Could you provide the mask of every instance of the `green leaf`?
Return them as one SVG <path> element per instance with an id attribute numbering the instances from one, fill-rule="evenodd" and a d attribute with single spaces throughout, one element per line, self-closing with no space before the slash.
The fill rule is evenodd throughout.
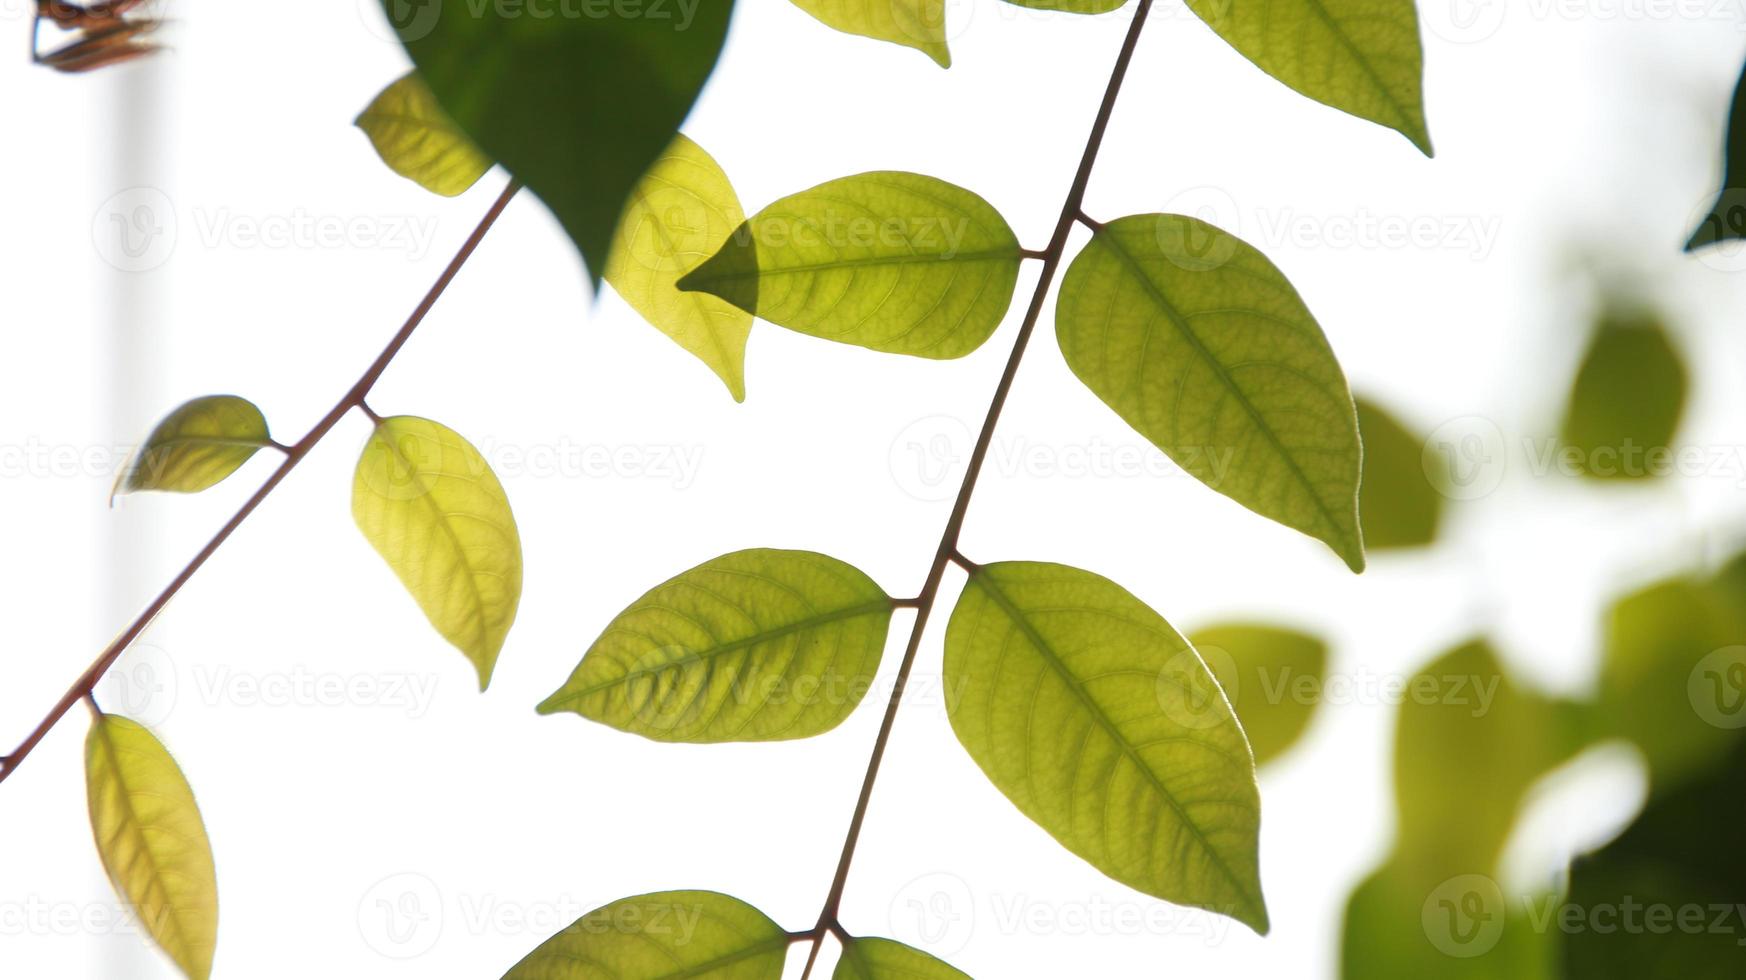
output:
<path id="1" fill-rule="evenodd" d="M 1082 14 L 1100 14 L 1120 9 L 1128 0 L 1005 0 L 1009 3 L 1028 8 Z"/>
<path id="2" fill-rule="evenodd" d="M 809 737 L 832 729 L 851 713 L 870 687 L 883 651 L 894 602 L 864 573 L 836 559 L 810 552 L 761 549 L 736 552 L 708 561 L 654 588 L 616 617 L 585 655 L 567 682 L 537 708 L 542 715 L 568 710 L 619 729 L 662 742 L 763 741 Z"/>
<path id="3" fill-rule="evenodd" d="M 960 741 L 999 790 L 1064 846 L 1119 882 L 1164 899 L 1229 915 L 1265 934 L 1269 926 L 1258 873 L 1259 796 L 1250 748 L 1215 680 L 1193 649 L 1165 620 L 1115 583 L 1085 571 L 1044 563 L 1000 563 L 973 572 L 952 615 L 945 639 L 944 684 L 959 695 L 948 703 L 950 720 Z"/>
<path id="4" fill-rule="evenodd" d="M 781 980 L 791 937 L 759 910 L 730 896 L 706 891 L 670 891 L 625 898 L 590 912 L 540 945 L 505 974 L 503 980 L 672 980 L 707 977 L 711 980 Z"/>
<path id="5" fill-rule="evenodd" d="M 1470 871 L 1452 875 L 1427 870 L 1396 857 L 1358 885 L 1346 909 L 1342 941 L 1341 980 L 1550 980 L 1555 974 L 1555 946 L 1546 926 L 1531 917 L 1533 911 L 1557 900 L 1554 895 L 1506 897 L 1491 875 Z"/>
<path id="6" fill-rule="evenodd" d="M 1574 380 L 1561 429 L 1561 445 L 1578 451 L 1568 456 L 1588 478 L 1607 480 L 1632 480 L 1649 478 L 1667 471 L 1673 442 L 1686 403 L 1688 371 L 1661 322 L 1653 318 L 1609 315 L 1600 322 Z"/>
<path id="7" fill-rule="evenodd" d="M 1434 542 L 1442 519 L 1443 499 L 1425 466 L 1433 465 L 1440 482 L 1446 466 L 1440 456 L 1425 453 L 1426 440 L 1408 429 L 1378 405 L 1361 398 L 1355 400 L 1363 453 L 1360 505 L 1363 540 L 1367 551 L 1428 546 Z"/>
<path id="8" fill-rule="evenodd" d="M 1023 252 L 1007 223 L 985 200 L 962 188 L 923 175 L 895 172 L 875 172 L 834 180 L 775 202 L 738 228 L 718 253 L 679 281 L 680 289 L 708 291 L 767 321 L 807 334 L 882 351 L 940 359 L 960 357 L 978 348 L 993 332 L 1007 313 Z"/>
<path id="9" fill-rule="evenodd" d="M 383 90 L 354 122 L 367 135 L 380 157 L 395 172 L 442 196 L 456 196 L 466 191 L 494 165 L 444 113 L 416 72 L 409 72 Z"/>
<path id="10" fill-rule="evenodd" d="M 970 980 L 968 975 L 925 953 L 892 940 L 877 938 L 852 938 L 844 944 L 842 954 L 833 973 L 833 980 Z"/>
<path id="11" fill-rule="evenodd" d="M 90 821 L 103 865 L 121 896 L 136 911 L 139 922 L 190 980 L 206 980 L 210 973 L 217 933 L 218 903 L 214 864 L 208 837 L 190 785 L 168 751 L 150 732 L 133 721 L 114 715 L 99 715 L 86 740 L 86 773 Z"/>
<path id="12" fill-rule="evenodd" d="M 1196 630 L 1188 639 L 1214 674 L 1243 727 L 1258 765 L 1276 758 L 1295 743 L 1306 730 L 1322 697 L 1328 650 L 1321 640 L 1300 632 L 1266 625 L 1224 624 Z"/>
<path id="13" fill-rule="evenodd" d="M 1746 73 L 1743 73 L 1734 94 L 1726 138 L 1723 186 L 1713 206 L 1694 232 L 1685 247 L 1688 252 L 1733 239 L 1746 238 Z"/>
<path id="14" fill-rule="evenodd" d="M 1632 739 L 1649 762 L 1651 794 L 1667 792 L 1702 770 L 1727 747 L 1746 721 L 1746 628 L 1739 606 L 1711 583 L 1690 577 L 1659 582 L 1618 601 L 1610 610 L 1605 625 L 1597 712 L 1607 734 Z"/>
<path id="15" fill-rule="evenodd" d="M 1072 371 L 1120 416 L 1194 476 L 1252 510 L 1324 541 L 1356 572 L 1365 566 L 1357 503 L 1361 455 L 1355 411 L 1343 373 L 1321 330 L 1290 283 L 1264 256 L 1235 237 L 1195 219 L 1176 215 L 1137 215 L 1103 225 L 1065 273 L 1057 303 L 1057 337 Z"/>
<path id="16" fill-rule="evenodd" d="M 440 634 L 462 651 L 476 667 L 482 690 L 488 685 L 495 662 L 516 614 L 522 586 L 522 559 L 517 528 L 505 492 L 483 457 L 461 436 L 440 424 L 421 418 L 398 416 L 380 421 L 361 454 L 354 476 L 353 513 L 360 530 L 391 567 Z"/>
<path id="17" fill-rule="evenodd" d="M 631 17 L 585 5 L 568 16 L 537 17 L 519 4 L 425 3 L 382 1 L 419 73 L 448 115 L 490 157 L 500 163 L 550 207 L 578 248 L 596 281 L 603 273 L 615 228 L 633 187 L 670 144 L 714 66 L 725 38 L 733 2 L 644 4 Z"/>
<path id="18" fill-rule="evenodd" d="M 740 204 L 727 176 L 713 158 L 689 138 L 680 134 L 633 192 L 619 226 L 605 274 L 606 281 L 651 324 L 701 360 L 722 379 L 737 402 L 745 400 L 744 351 L 754 317 L 716 297 L 704 293 L 682 292 L 675 286 L 678 279 L 704 262 L 745 219 Z"/>
<path id="19" fill-rule="evenodd" d="M 273 445 L 264 416 L 255 405 L 238 396 L 220 395 L 198 398 L 181 405 L 158 424 L 137 451 L 116 485 L 116 494 L 144 491 L 199 492 L 219 483 L 246 463 L 261 448 Z"/>
<path id="20" fill-rule="evenodd" d="M 792 0 L 796 5 L 824 24 L 842 32 L 891 42 L 920 50 L 943 68 L 950 68 L 951 58 L 946 40 L 945 25 L 946 17 L 945 0 Z"/>
<path id="21" fill-rule="evenodd" d="M 1423 56 L 1417 11 L 1413 0 L 1188 0 L 1189 7 L 1229 44 L 1271 76 L 1312 99 L 1401 132 L 1428 156 L 1433 155 L 1422 96 Z"/>

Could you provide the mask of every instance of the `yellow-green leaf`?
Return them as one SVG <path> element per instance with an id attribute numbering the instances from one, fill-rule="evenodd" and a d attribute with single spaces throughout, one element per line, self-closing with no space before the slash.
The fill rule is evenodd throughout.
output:
<path id="1" fill-rule="evenodd" d="M 1188 639 L 1214 674 L 1243 727 L 1258 765 L 1274 759 L 1294 744 L 1307 729 L 1322 698 L 1328 651 L 1325 642 L 1298 631 L 1269 626 L 1231 623 L 1203 628 L 1192 633 Z"/>
<path id="2" fill-rule="evenodd" d="M 104 868 L 127 903 L 135 908 L 140 923 L 190 980 L 206 980 L 210 973 L 217 933 L 218 905 L 215 871 L 210 845 L 191 787 L 169 752 L 149 731 L 132 721 L 112 714 L 97 717 L 86 741 L 86 772 L 90 821 Z"/>
<path id="3" fill-rule="evenodd" d="M 1128 0 L 1005 0 L 1012 4 L 1029 8 L 1081 14 L 1100 14 L 1120 9 Z"/>
<path id="4" fill-rule="evenodd" d="M 841 956 L 833 973 L 833 980 L 970 980 L 969 976 L 933 956 L 892 940 L 877 938 L 852 938 L 844 943 Z"/>
<path id="5" fill-rule="evenodd" d="M 1363 539 L 1366 550 L 1424 547 L 1434 542 L 1440 524 L 1444 499 L 1437 487 L 1443 485 L 1447 467 L 1441 456 L 1425 453 L 1426 440 L 1414 434 L 1382 408 L 1361 398 L 1355 400 L 1363 451 L 1360 508 Z M 1431 472 L 1439 482 L 1433 483 Z"/>
<path id="6" fill-rule="evenodd" d="M 1600 320 L 1572 385 L 1559 439 L 1570 460 L 1585 477 L 1602 480 L 1641 480 L 1665 474 L 1671 467 L 1673 444 L 1687 401 L 1688 370 L 1667 331 L 1656 317 L 1612 312 Z"/>
<path id="7" fill-rule="evenodd" d="M 1355 572 L 1365 565 L 1358 511 L 1361 454 L 1355 410 L 1342 370 L 1320 328 L 1292 285 L 1266 257 L 1239 239 L 1196 219 L 1175 215 L 1137 215 L 1102 226 L 1065 273 L 1057 303 L 1057 337 L 1072 371 L 1120 416 L 1194 476 L 1252 510 L 1326 542 Z"/>
<path id="8" fill-rule="evenodd" d="M 881 351 L 940 359 L 955 358 L 975 351 L 993 332 L 1007 313 L 1023 252 L 1006 221 L 985 201 L 971 192 L 928 176 L 899 172 L 875 172 L 834 180 L 775 202 L 736 229 L 720 251 L 680 281 L 680 289 L 710 292 L 761 318 L 799 332 Z"/>
<path id="9" fill-rule="evenodd" d="M 462 437 L 444 426 L 422 418 L 399 416 L 380 421 L 361 454 L 354 476 L 353 513 L 359 528 L 404 584 L 438 632 L 466 655 L 476 668 L 484 690 L 518 607 L 522 582 L 522 557 L 516 525 L 504 490 L 482 456 Z"/>
<path id="10" fill-rule="evenodd" d="M 198 492 L 217 484 L 240 468 L 262 447 L 273 445 L 266 420 L 258 408 L 246 399 L 229 395 L 199 397 L 180 406 L 155 427 L 122 474 L 115 491 L 120 494 L 142 491 Z"/>
<path id="11" fill-rule="evenodd" d="M 1069 849 L 1114 879 L 1154 896 L 1231 916 L 1265 934 L 1269 925 L 1258 872 L 1259 795 L 1251 751 L 1216 681 L 1194 650 L 1164 619 L 1118 585 L 1092 573 L 1055 564 L 1010 562 L 979 567 L 971 576 L 951 616 L 945 640 L 944 674 L 951 726 L 974 760 L 1016 806 Z"/>
<path id="12" fill-rule="evenodd" d="M 648 592 L 612 621 L 563 686 L 538 707 L 542 715 L 569 710 L 624 731 L 670 742 L 761 741 L 809 737 L 833 728 L 850 714 L 870 687 L 882 654 L 894 603 L 878 585 L 854 567 L 819 553 L 762 549 L 734 552 L 688 570 Z"/>
<path id="13" fill-rule="evenodd" d="M 506 973 L 502 980 L 672 980 L 707 977 L 711 980 L 781 980 L 791 937 L 760 911 L 733 897 L 706 891 L 670 891 L 625 898 L 589 912 L 539 946 Z"/>
<path id="14" fill-rule="evenodd" d="M 824 24 L 842 32 L 887 41 L 921 50 L 943 68 L 950 68 L 951 59 L 945 35 L 946 0 L 792 0 L 796 5 Z"/>
<path id="15" fill-rule="evenodd" d="M 354 122 L 365 133 L 384 162 L 397 173 L 438 194 L 452 197 L 467 191 L 493 164 L 448 117 L 416 72 L 409 72 L 382 91 Z"/>
<path id="16" fill-rule="evenodd" d="M 1433 152 L 1422 102 L 1423 55 L 1417 11 L 1413 0 L 1187 0 L 1196 14 L 1246 58 L 1291 88 L 1322 103 L 1401 132 L 1429 157 Z"/>
<path id="17" fill-rule="evenodd" d="M 746 342 L 754 319 L 751 314 L 707 293 L 679 291 L 676 281 L 708 258 L 745 219 L 740 204 L 725 172 L 700 146 L 681 134 L 633 190 L 621 219 L 606 268 L 605 279 L 645 319 L 699 359 L 721 378 L 736 401 L 745 400 L 744 363 Z"/>

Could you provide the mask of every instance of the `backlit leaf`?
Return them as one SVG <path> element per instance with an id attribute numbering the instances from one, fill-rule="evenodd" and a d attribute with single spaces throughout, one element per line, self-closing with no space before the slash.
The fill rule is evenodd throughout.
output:
<path id="1" fill-rule="evenodd" d="M 1423 56 L 1417 10 L 1413 0 L 1188 0 L 1188 7 L 1250 61 L 1291 88 L 1322 103 L 1401 132 L 1429 157 L 1433 152 L 1425 118 L 1422 90 Z"/>
<path id="2" fill-rule="evenodd" d="M 736 401 L 744 401 L 744 350 L 753 316 L 708 293 L 683 292 L 676 288 L 677 280 L 708 258 L 745 219 L 728 177 L 712 157 L 686 136 L 680 134 L 632 193 L 616 235 L 604 279 L 651 324 L 701 360 L 722 379 Z"/>
<path id="3" fill-rule="evenodd" d="M 625 898 L 589 912 L 539 946 L 505 974 L 503 980 L 672 980 L 707 977 L 711 980 L 781 980 L 791 937 L 759 910 L 727 895 L 705 891 L 670 891 Z"/>
<path id="4" fill-rule="evenodd" d="M 261 448 L 272 444 L 266 421 L 259 409 L 248 401 L 235 395 L 204 396 L 181 405 L 160 422 L 138 449 L 115 487 L 118 494 L 140 491 L 198 492 L 213 486 L 235 472 Z"/>
<path id="5" fill-rule="evenodd" d="M 1292 746 L 1304 733 L 1321 701 L 1328 654 L 1326 645 L 1319 639 L 1297 631 L 1262 625 L 1225 624 L 1196 630 L 1188 639 L 1214 674 L 1243 727 L 1258 765 L 1273 759 Z"/>
<path id="6" fill-rule="evenodd" d="M 1119 8 L 1125 4 L 1128 0 L 1005 0 L 1015 5 L 1036 9 L 1085 14 L 1097 14 L 1109 12 Z"/>
<path id="7" fill-rule="evenodd" d="M 1355 400 L 1363 453 L 1360 505 L 1362 533 L 1366 550 L 1422 547 L 1434 542 L 1440 524 L 1444 498 L 1439 489 L 1446 466 L 1440 456 L 1425 454 L 1426 439 L 1413 434 L 1381 407 L 1361 398 Z M 1427 459 L 1437 468 L 1439 483 L 1434 484 L 1426 471 Z"/>
<path id="8" fill-rule="evenodd" d="M 1723 185 L 1714 204 L 1693 233 L 1686 246 L 1687 252 L 1733 239 L 1746 238 L 1746 73 L 1743 74 L 1735 89 L 1726 138 Z"/>
<path id="9" fill-rule="evenodd" d="M 1259 796 L 1250 749 L 1216 681 L 1190 645 L 1165 620 L 1112 581 L 1061 565 L 1013 562 L 983 566 L 972 574 L 950 619 L 945 641 L 944 688 L 959 693 L 947 703 L 954 732 L 996 787 L 1062 844 L 1116 880 L 1154 896 L 1232 916 L 1264 934 L 1269 926 L 1258 874 Z"/>
<path id="10" fill-rule="evenodd" d="M 493 164 L 446 115 L 416 72 L 409 72 L 383 90 L 355 121 L 387 165 L 398 174 L 412 180 L 434 193 L 454 197 L 468 190 Z"/>
<path id="11" fill-rule="evenodd" d="M 147 730 L 133 721 L 114 715 L 101 715 L 95 720 L 86 741 L 86 774 L 90 820 L 103 867 L 144 928 L 190 980 L 205 980 L 210 974 L 217 933 L 218 903 L 214 864 L 207 834 L 191 788 L 168 750 Z"/>
<path id="12" fill-rule="evenodd" d="M 792 0 L 796 5 L 826 25 L 843 32 L 887 41 L 921 50 L 944 69 L 950 67 L 951 59 L 945 36 L 945 0 Z"/>
<path id="13" fill-rule="evenodd" d="M 893 604 L 884 591 L 863 573 L 841 561 L 816 553 L 762 549 L 736 552 L 709 561 L 654 588 L 616 617 L 586 654 L 568 681 L 538 707 L 542 715 L 569 710 L 619 729 L 663 742 L 759 741 L 810 737 L 835 727 L 856 707 L 870 686 L 883 651 Z"/>
<path id="14" fill-rule="evenodd" d="M 1057 304 L 1057 337 L 1072 371 L 1120 416 L 1194 476 L 1252 510 L 1324 541 L 1356 572 L 1365 567 L 1357 504 L 1361 456 L 1355 411 L 1344 375 L 1321 329 L 1289 282 L 1264 256 L 1235 237 L 1195 219 L 1176 215 L 1137 215 L 1103 225 L 1066 271 Z"/>
<path id="15" fill-rule="evenodd" d="M 763 319 L 799 332 L 887 352 L 942 359 L 963 356 L 980 346 L 1002 321 L 1011 299 L 1023 250 L 1005 221 L 986 201 L 971 192 L 936 179 L 911 173 L 875 172 L 834 180 L 775 202 L 738 228 L 718 253 L 680 281 L 680 289 L 706 290 Z"/>
<path id="16" fill-rule="evenodd" d="M 384 9 L 426 84 L 451 119 L 488 155 L 524 183 L 552 210 L 578 248 L 596 281 L 604 273 L 612 237 L 632 188 L 671 143 L 713 67 L 724 41 L 733 5 L 732 0 L 638 5 L 630 17 L 606 7 L 579 5 L 567 16 L 538 16 L 520 4 L 422 3 L 383 0 Z"/>
<path id="17" fill-rule="evenodd" d="M 451 429 L 422 418 L 403 416 L 382 419 L 367 442 L 354 473 L 353 515 L 361 531 L 397 575 L 441 635 L 461 650 L 476 667 L 482 691 L 486 686 L 516 613 L 522 586 L 522 558 L 516 524 L 502 486 L 478 451 Z"/>
<path id="18" fill-rule="evenodd" d="M 876 938 L 855 938 L 846 942 L 833 974 L 833 980 L 970 980 L 968 975 L 925 953 L 892 940 Z"/>
<path id="19" fill-rule="evenodd" d="M 1589 478 L 1612 480 L 1645 479 L 1668 471 L 1673 442 L 1686 404 L 1688 372 L 1664 327 L 1654 318 L 1612 316 L 1602 319 L 1579 368 L 1567 403 L 1560 438 L 1564 448 L 1578 450 L 1567 457 Z"/>

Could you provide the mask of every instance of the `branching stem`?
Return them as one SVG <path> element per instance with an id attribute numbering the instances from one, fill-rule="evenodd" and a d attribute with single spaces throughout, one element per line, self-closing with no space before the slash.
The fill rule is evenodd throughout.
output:
<path id="1" fill-rule="evenodd" d="M 1084 196 L 1119 92 L 1153 0 L 1140 0 L 1117 58 L 1048 248 L 1041 255 L 1042 269 L 1002 375 L 997 384 L 922 591 L 914 603 L 916 613 L 905 650 L 871 754 L 831 887 L 812 935 L 814 945 L 807 969 L 809 974 L 826 931 L 847 939 L 838 917 L 842 896 L 877 776 L 912 668 L 947 566 L 954 563 L 973 573 L 978 567 L 959 552 L 959 540 L 969 504 L 1018 369 L 1060 264 L 1075 220 L 1097 228 L 1082 210 Z"/>
<path id="2" fill-rule="evenodd" d="M 189 580 L 337 423 L 351 410 L 362 407 L 366 396 L 481 242 L 521 185 L 512 179 L 390 342 L 346 393 L 304 437 L 291 446 L 282 446 L 286 458 L 225 524 L 150 603 L 99 655 L 19 746 L 0 763 L 0 781 L 6 780 L 72 707 L 84 699 L 95 709 L 94 689 L 108 670 Z"/>

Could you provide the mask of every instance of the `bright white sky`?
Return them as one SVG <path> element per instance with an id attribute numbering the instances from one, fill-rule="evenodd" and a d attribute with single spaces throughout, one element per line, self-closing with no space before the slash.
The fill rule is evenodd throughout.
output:
<path id="1" fill-rule="evenodd" d="M 1440 156 L 1427 162 L 1402 137 L 1299 98 L 1244 62 L 1179 4 L 1163 0 L 1139 50 L 1087 200 L 1093 216 L 1176 209 L 1210 216 L 1266 251 L 1307 297 L 1355 384 L 1425 431 L 1494 433 L 1511 448 L 1498 490 L 1462 510 L 1435 556 L 1380 559 L 1358 580 L 1318 545 L 1259 519 L 1177 473 L 1084 471 L 1084 461 L 1131 459 L 1144 443 L 1072 379 L 1044 328 L 1022 370 L 964 540 L 972 558 L 1061 560 L 1116 578 L 1186 630 L 1224 615 L 1263 616 L 1324 632 L 1351 696 L 1326 710 L 1295 754 L 1263 773 L 1263 872 L 1276 932 L 1267 939 L 1118 887 L 1054 844 L 989 786 L 952 737 L 938 692 L 939 630 L 923 646 L 914 700 L 901 717 L 843 907 L 847 928 L 926 945 L 977 977 L 1332 976 L 1344 895 L 1387 849 L 1390 705 L 1373 692 L 1457 640 L 1491 631 L 1526 676 L 1566 692 L 1589 682 L 1602 599 L 1660 573 L 1717 560 L 1741 539 L 1744 258 L 1683 259 L 1676 250 L 1715 182 L 1721 117 L 1746 46 L 1739 4 L 1451 0 L 1425 10 L 1429 116 Z M 828 737 L 773 746 L 663 747 L 574 719 L 533 714 L 611 616 L 651 584 L 716 554 L 749 546 L 810 547 L 858 564 L 896 594 L 917 590 L 947 508 L 931 465 L 961 460 L 1016 327 L 1018 311 L 982 352 L 950 364 L 885 357 L 760 326 L 751 340 L 745 406 L 610 294 L 591 304 L 576 256 L 535 200 L 516 203 L 372 398 L 379 411 L 434 416 L 486 450 L 508 488 L 523 533 L 528 573 L 520 618 L 484 696 L 351 525 L 348 480 L 365 424 L 345 423 L 172 606 L 102 696 L 156 727 L 194 782 L 216 850 L 223 908 L 217 977 L 493 977 L 582 910 L 639 891 L 688 886 L 733 892 L 795 929 L 815 920 L 877 722 L 870 705 Z M 503 183 L 495 173 L 460 200 L 437 200 L 382 168 L 349 120 L 406 65 L 370 0 L 178 4 L 174 55 L 81 79 L 28 66 L 26 0 L 0 0 L 0 70 L 7 356 L 0 358 L 0 589 L 10 626 L 0 685 L 0 739 L 10 745 L 269 470 L 265 458 L 201 498 L 137 498 L 106 508 L 116 453 L 187 396 L 230 391 L 255 399 L 287 441 L 312 424 L 394 329 Z M 745 0 L 720 67 L 687 129 L 731 174 L 748 210 L 822 180 L 870 169 L 912 169 L 966 185 L 993 202 L 1032 247 L 1047 237 L 1129 12 L 1086 20 L 978 0 L 951 6 L 955 68 L 943 73 L 918 52 L 833 33 L 781 0 Z M 1549 432 L 1590 306 L 1582 259 L 1664 303 L 1699 372 L 1687 441 L 1717 460 L 1703 473 L 1660 488 L 1591 495 L 1528 472 L 1521 442 Z M 72 717 L 0 791 L 0 972 L 19 977 L 170 977 L 168 963 L 120 928 L 85 825 L 80 718 Z M 1628 763 L 1594 766 L 1515 849 L 1522 876 L 1542 879 L 1559 854 L 1629 818 L 1634 790 Z M 114 268 L 114 194 L 176 216 L 173 245 L 148 272 Z M 266 244 L 251 235 L 319 219 L 346 221 L 344 240 Z M 324 704 L 320 686 L 342 681 L 355 693 Z"/>

